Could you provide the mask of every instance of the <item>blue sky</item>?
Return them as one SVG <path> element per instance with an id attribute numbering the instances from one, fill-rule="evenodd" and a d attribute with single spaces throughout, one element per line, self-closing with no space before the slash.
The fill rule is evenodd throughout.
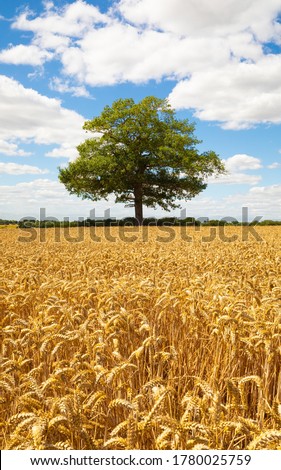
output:
<path id="1" fill-rule="evenodd" d="M 86 138 L 82 128 L 84 121 L 98 115 L 106 105 L 121 97 L 133 97 L 136 102 L 149 94 L 168 99 L 180 118 L 187 118 L 196 123 L 196 136 L 201 139 L 200 150 L 215 150 L 224 161 L 229 175 L 208 181 L 208 188 L 191 201 L 181 203 L 188 216 L 218 218 L 229 216 L 241 219 L 242 207 L 249 207 L 250 219 L 260 215 L 264 218 L 281 219 L 281 19 L 281 4 L 280 0 L 174 0 L 89 0 L 42 2 L 33 0 L 22 2 L 11 0 L 0 5 L 0 218 L 39 217 L 39 208 L 45 207 L 48 216 L 77 218 L 89 216 L 90 210 L 94 208 L 100 218 L 108 208 L 112 216 L 123 217 L 133 215 L 133 209 L 114 203 L 114 197 L 94 204 L 69 195 L 58 181 L 58 167 L 66 164 L 77 157 L 76 146 Z M 145 216 L 163 216 L 165 212 L 146 208 L 144 212 Z M 180 216 L 179 209 L 169 214 Z"/>

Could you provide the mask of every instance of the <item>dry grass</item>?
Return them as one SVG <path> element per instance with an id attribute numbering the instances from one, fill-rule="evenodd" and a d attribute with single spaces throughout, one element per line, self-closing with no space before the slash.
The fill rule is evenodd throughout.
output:
<path id="1" fill-rule="evenodd" d="M 248 242 L 225 243 L 218 239 L 210 243 L 201 243 L 201 233 L 194 232 L 195 240 L 189 244 L 178 236 L 171 244 L 156 242 L 156 228 L 149 228 L 149 242 L 137 241 L 133 243 L 103 241 L 97 244 L 90 240 L 88 231 L 84 243 L 54 242 L 54 230 L 46 230 L 47 242 L 18 243 L 18 230 L 2 230 L 0 237 L 0 309 L 1 345 L 0 448 L 6 449 L 281 449 L 281 248 L 281 229 L 277 227 L 259 228 L 264 241 L 259 243 L 252 239 Z M 229 231 L 240 233 L 241 227 Z"/>

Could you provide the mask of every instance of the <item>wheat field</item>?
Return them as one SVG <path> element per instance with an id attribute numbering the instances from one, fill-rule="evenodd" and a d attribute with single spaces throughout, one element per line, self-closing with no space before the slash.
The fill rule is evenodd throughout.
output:
<path id="1" fill-rule="evenodd" d="M 159 228 L 150 226 L 145 235 L 130 243 L 117 236 L 114 242 L 105 237 L 105 228 L 95 229 L 102 239 L 99 243 L 92 240 L 89 228 L 84 229 L 84 241 L 71 243 L 65 239 L 63 230 L 55 233 L 55 229 L 38 230 L 35 241 L 27 242 L 17 240 L 24 231 L 3 229 L 0 234 L 0 320 L 1 326 L 0 449 L 281 449 L 281 227 L 262 227 L 258 229 L 262 242 L 250 236 L 248 242 L 241 239 L 241 227 L 228 228 L 229 235 L 237 234 L 237 241 L 227 242 L 217 236 L 210 242 L 202 242 L 202 234 L 208 235 L 210 228 L 193 231 L 190 243 L 181 237 L 179 228 L 173 228 L 176 238 L 169 243 L 159 240 Z M 113 228 L 113 234 L 122 228 Z"/>

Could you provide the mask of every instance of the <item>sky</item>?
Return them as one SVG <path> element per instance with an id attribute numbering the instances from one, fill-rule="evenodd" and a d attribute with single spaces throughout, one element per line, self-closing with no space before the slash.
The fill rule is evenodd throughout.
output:
<path id="1" fill-rule="evenodd" d="M 180 119 L 187 118 L 196 125 L 195 136 L 203 142 L 197 146 L 200 152 L 214 150 L 224 162 L 228 173 L 216 179 L 210 177 L 207 189 L 190 201 L 181 201 L 182 209 L 187 216 L 216 218 L 231 217 L 241 220 L 242 207 L 248 207 L 250 220 L 257 216 L 281 221 L 281 0 L 96 0 L 74 1 L 0 0 L 0 219 L 18 219 L 30 216 L 40 218 L 40 208 L 45 208 L 45 216 L 75 219 L 88 216 L 93 208 L 97 217 L 108 215 L 120 218 L 133 215 L 133 209 L 114 202 L 114 196 L 94 203 L 69 194 L 58 180 L 58 169 L 79 156 L 76 147 L 88 137 L 82 128 L 84 122 L 100 114 L 105 106 L 120 98 L 132 97 L 136 102 L 149 95 L 168 99 Z M 168 213 L 158 209 L 144 208 L 144 216 L 162 217 L 166 215 L 183 216 L 179 208 Z"/>

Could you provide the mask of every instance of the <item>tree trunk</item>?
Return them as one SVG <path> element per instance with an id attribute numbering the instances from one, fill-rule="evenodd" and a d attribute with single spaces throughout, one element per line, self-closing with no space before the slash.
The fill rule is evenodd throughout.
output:
<path id="1" fill-rule="evenodd" d="M 143 223 L 143 203 L 142 201 L 143 197 L 142 190 L 142 184 L 139 184 L 135 186 L 134 191 L 134 197 L 135 213 L 135 217 L 139 225 L 142 225 Z"/>

